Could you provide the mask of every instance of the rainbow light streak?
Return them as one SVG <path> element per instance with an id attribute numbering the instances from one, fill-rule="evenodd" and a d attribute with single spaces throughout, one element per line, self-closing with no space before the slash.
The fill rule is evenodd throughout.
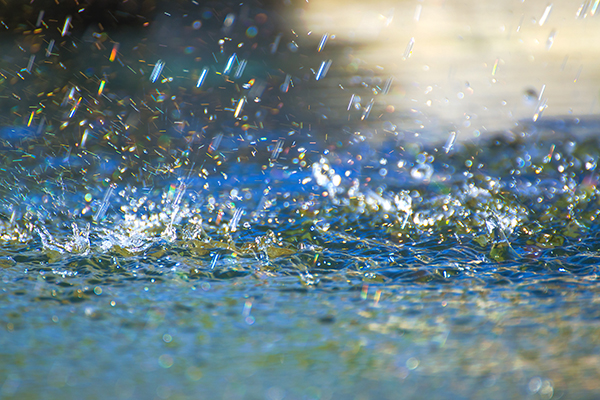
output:
<path id="1" fill-rule="evenodd" d="M 98 96 L 101 96 L 103 92 L 104 87 L 106 82 L 105 80 L 101 80 L 98 90 Z"/>
<path id="2" fill-rule="evenodd" d="M 63 28 L 61 32 L 61 36 L 64 37 L 68 32 L 72 17 L 70 16 L 68 16 L 65 20 L 65 22 Z"/>
<path id="3" fill-rule="evenodd" d="M 244 107 L 246 101 L 246 97 L 242 97 L 239 101 L 234 113 L 234 118 L 238 118 Z"/>
<path id="4" fill-rule="evenodd" d="M 325 46 L 326 43 L 328 38 L 328 34 L 326 32 L 322 37 L 320 42 L 318 46 L 317 52 L 321 52 Z"/>
<path id="5" fill-rule="evenodd" d="M 596 0 L 594 3 L 590 12 L 590 15 L 593 16 L 595 15 L 600 2 L 600 0 Z"/>
<path id="6" fill-rule="evenodd" d="M 71 110 L 68 119 L 72 118 L 77 110 L 81 101 L 82 97 L 79 97 L 77 101 L 73 106 Z"/>
<path id="7" fill-rule="evenodd" d="M 112 62 L 115 60 L 118 52 L 119 47 L 119 43 L 117 41 L 115 44 L 114 42 L 113 48 L 109 57 L 109 61 Z"/>

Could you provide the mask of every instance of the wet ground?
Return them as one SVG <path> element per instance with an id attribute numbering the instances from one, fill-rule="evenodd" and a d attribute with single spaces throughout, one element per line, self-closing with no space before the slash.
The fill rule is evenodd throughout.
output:
<path id="1" fill-rule="evenodd" d="M 199 17 L 183 1 L 169 9 L 145 10 L 143 1 L 135 11 L 118 8 L 110 14 L 122 21 L 104 32 L 82 12 L 68 20 L 30 10 L 30 24 L 41 31 L 5 19 L 10 33 L 1 67 L 0 100 L 5 113 L 0 134 L 0 392 L 2 398 L 278 399 L 475 398 L 588 399 L 600 393 L 598 208 L 599 119 L 589 116 L 528 118 L 468 140 L 461 128 L 424 124 L 390 96 L 404 85 L 370 73 L 373 67 L 364 63 L 360 82 L 347 73 L 354 59 L 345 46 L 280 28 L 291 21 L 278 7 L 201 4 Z M 333 83 L 351 88 L 355 99 L 342 106 L 330 88 Z M 126 32 L 153 28 L 140 38 Z"/>

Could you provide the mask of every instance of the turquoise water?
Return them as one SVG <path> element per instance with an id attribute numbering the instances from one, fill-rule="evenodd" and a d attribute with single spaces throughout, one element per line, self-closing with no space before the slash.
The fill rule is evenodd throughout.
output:
<path id="1" fill-rule="evenodd" d="M 310 167 L 299 167 L 292 156 L 302 142 L 266 164 L 247 162 L 220 166 L 221 178 L 203 179 L 188 173 L 145 176 L 144 185 L 131 176 L 128 182 L 93 185 L 78 175 L 88 156 L 71 154 L 71 168 L 14 167 L 3 181 L 2 264 L 2 394 L 8 398 L 106 397 L 153 398 L 396 398 L 399 389 L 408 398 L 420 398 L 424 395 L 445 398 L 587 398 L 596 392 L 598 336 L 597 325 L 597 193 L 594 169 L 600 148 L 595 137 L 577 140 L 542 125 L 525 129 L 524 137 L 490 139 L 477 145 L 455 144 L 451 149 L 418 147 L 418 152 L 388 141 L 377 147 L 349 144 L 316 153 L 305 148 Z M 102 163 L 90 164 L 86 175 L 105 183 Z M 223 149 L 238 136 L 221 139 Z M 582 122 L 566 127 L 570 131 L 583 126 Z"/>
<path id="2" fill-rule="evenodd" d="M 105 35 L 85 26 L 83 17 L 73 17 L 73 35 L 66 33 L 63 20 L 49 18 L 38 34 L 16 23 L 1 66 L 0 105 L 5 111 L 0 136 L 0 398 L 244 399 L 509 398 L 592 399 L 600 390 L 598 286 L 598 119 L 591 117 L 540 118 L 536 123 L 518 122 L 512 130 L 467 141 L 451 132 L 429 132 L 448 139 L 437 144 L 407 127 L 421 122 L 386 103 L 385 93 L 400 89 L 365 66 L 358 81 L 343 74 L 353 54 L 346 46 L 320 48 L 287 32 L 278 37 L 275 11 L 251 8 L 246 15 L 215 6 L 196 19 L 178 14 L 179 25 L 155 18 L 169 35 L 155 30 L 136 38 L 118 32 Z M 328 103 L 319 84 L 341 82 L 364 99 L 342 106 Z M 232 31 L 221 31 L 231 13 L 241 21 Z"/>

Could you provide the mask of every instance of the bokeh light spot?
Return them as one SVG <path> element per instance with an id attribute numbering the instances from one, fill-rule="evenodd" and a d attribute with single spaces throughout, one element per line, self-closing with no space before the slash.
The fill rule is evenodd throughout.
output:
<path id="1" fill-rule="evenodd" d="M 254 38 L 258 34 L 258 30 L 257 27 L 253 26 L 250 26 L 246 31 L 246 36 L 250 38 Z"/>

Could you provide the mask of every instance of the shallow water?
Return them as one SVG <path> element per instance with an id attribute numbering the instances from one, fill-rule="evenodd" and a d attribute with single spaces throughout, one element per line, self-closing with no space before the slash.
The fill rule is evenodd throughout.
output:
<path id="1" fill-rule="evenodd" d="M 2 353 L 3 395 L 21 398 L 74 397 L 83 390 L 91 397 L 180 398 L 219 395 L 226 398 L 393 398 L 399 389 L 409 398 L 421 398 L 423 391 L 440 398 L 566 397 L 584 398 L 598 391 L 597 236 L 598 196 L 594 169 L 600 152 L 596 138 L 577 141 L 562 133 L 530 128 L 520 137 L 494 139 L 475 146 L 458 145 L 448 150 L 386 142 L 375 149 L 362 142 L 319 152 L 306 151 L 307 168 L 293 163 L 302 142 L 284 148 L 277 160 L 220 166 L 221 178 L 202 179 L 187 173 L 146 176 L 142 184 L 132 177 L 110 187 L 93 186 L 77 174 L 90 155 L 70 154 L 72 168 L 9 168 L 3 181 L 2 264 Z M 104 182 L 102 164 L 92 164 L 86 175 Z M 223 150 L 238 137 L 222 138 Z"/>
<path id="2" fill-rule="evenodd" d="M 195 51 L 176 45 L 183 38 L 196 39 L 192 23 L 182 24 L 182 36 L 168 35 L 170 58 L 159 54 L 160 35 L 120 41 L 119 59 L 110 60 L 113 44 L 85 29 L 64 39 L 36 72 L 18 71 L 4 58 L 3 106 L 11 110 L 0 131 L 0 398 L 140 398 L 179 399 L 192 398 L 343 399 L 401 398 L 592 398 L 600 391 L 598 256 L 598 118 L 541 118 L 536 122 L 515 122 L 512 130 L 474 140 L 456 140 L 454 133 L 429 132 L 448 139 L 432 143 L 407 126 L 416 122 L 408 115 L 387 111 L 383 104 L 360 104 L 343 115 L 318 92 L 320 59 L 307 58 L 316 71 L 287 73 L 292 63 L 305 58 L 303 52 L 268 55 L 275 33 L 265 34 L 247 56 L 249 72 L 238 78 L 224 74 L 233 48 L 220 49 L 216 38 L 229 10 L 204 18 L 202 26 L 217 35 L 207 45 L 215 61 L 198 60 Z M 33 33 L 14 39 L 17 46 L 43 39 Z M 252 8 L 249 15 L 257 20 L 277 14 Z M 204 65 L 210 65 L 208 80 L 197 88 Z M 23 102 L 41 98 L 36 108 L 26 113 Z M 361 90 L 373 93 L 382 89 L 365 82 Z M 327 79 L 347 79 L 334 68 Z M 333 51 L 326 56 L 343 63 L 344 57 Z M 228 31 L 234 42 L 244 35 Z"/>

